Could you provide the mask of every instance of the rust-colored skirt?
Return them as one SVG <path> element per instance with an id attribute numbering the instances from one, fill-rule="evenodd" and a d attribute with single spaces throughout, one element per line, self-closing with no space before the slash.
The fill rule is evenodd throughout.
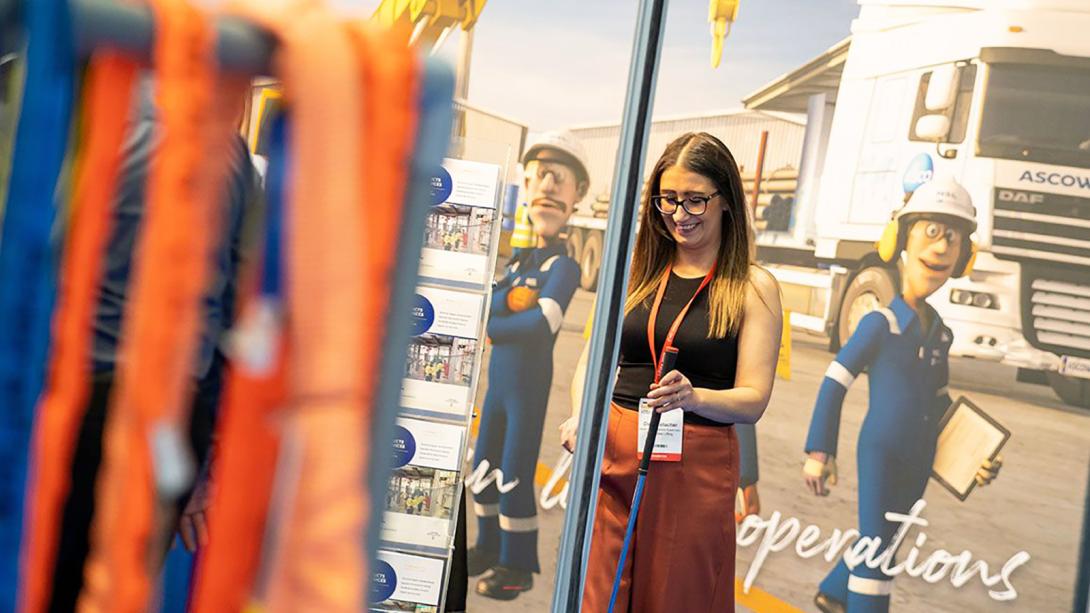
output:
<path id="1" fill-rule="evenodd" d="M 646 479 L 638 521 L 627 558 L 615 611 L 636 613 L 695 612 L 707 611 L 718 613 L 734 610 L 735 529 L 734 506 L 739 477 L 737 441 L 734 428 L 685 424 L 684 429 L 683 456 L 681 462 L 653 462 Z M 638 413 L 612 404 L 610 414 L 583 599 L 583 613 L 604 613 L 608 608 L 611 589 L 627 525 L 637 477 L 637 438 Z"/>

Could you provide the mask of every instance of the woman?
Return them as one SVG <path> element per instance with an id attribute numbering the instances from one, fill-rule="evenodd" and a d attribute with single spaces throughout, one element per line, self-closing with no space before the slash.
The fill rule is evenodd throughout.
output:
<path id="1" fill-rule="evenodd" d="M 754 245 L 740 175 L 731 153 L 721 141 L 706 133 L 687 133 L 669 144 L 651 173 L 637 237 L 621 337 L 619 366 L 610 413 L 582 610 L 598 612 L 606 611 L 636 482 L 638 409 L 641 402 L 660 412 L 683 410 L 683 443 L 680 461 L 653 461 L 616 608 L 620 611 L 726 611 L 734 608 L 735 494 L 739 479 L 738 447 L 733 423 L 756 423 L 770 400 L 782 322 L 778 285 L 771 275 L 753 263 Z M 653 381 L 654 364 L 659 360 L 671 328 L 677 328 L 671 344 L 679 350 L 676 369 L 664 374 L 657 384 Z M 573 448 L 576 414 L 561 427 L 565 447 Z"/>

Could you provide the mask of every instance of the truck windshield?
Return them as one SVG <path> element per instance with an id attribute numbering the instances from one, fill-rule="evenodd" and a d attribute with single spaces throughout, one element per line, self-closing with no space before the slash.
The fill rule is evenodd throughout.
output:
<path id="1" fill-rule="evenodd" d="M 981 156 L 1024 160 L 1086 168 L 1090 167 L 1090 72 L 1030 65 L 996 64 L 991 66 L 985 99 L 979 140 Z"/>

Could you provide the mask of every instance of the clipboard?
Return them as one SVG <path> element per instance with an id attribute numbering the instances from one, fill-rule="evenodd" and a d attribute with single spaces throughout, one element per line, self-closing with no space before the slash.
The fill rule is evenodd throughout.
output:
<path id="1" fill-rule="evenodd" d="M 1011 436 L 1010 431 L 967 398 L 961 395 L 950 407 L 941 421 L 931 476 L 961 501 L 965 501 L 976 486 L 975 475 L 984 461 L 993 461 Z"/>

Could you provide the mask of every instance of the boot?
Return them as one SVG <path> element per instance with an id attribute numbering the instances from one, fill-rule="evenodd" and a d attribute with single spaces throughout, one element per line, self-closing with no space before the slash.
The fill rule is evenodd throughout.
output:
<path id="1" fill-rule="evenodd" d="M 495 566 L 498 562 L 498 552 L 482 550 L 479 546 L 468 549 L 467 556 L 467 562 L 468 576 L 478 576 Z"/>
<path id="2" fill-rule="evenodd" d="M 846 609 L 845 604 L 819 591 L 814 598 L 814 603 L 821 612 L 825 613 L 845 613 Z"/>
<path id="3" fill-rule="evenodd" d="M 532 572 L 500 566 L 495 566 L 491 571 L 483 576 L 477 583 L 477 594 L 499 600 L 514 600 L 521 593 L 532 589 L 533 585 Z"/>

